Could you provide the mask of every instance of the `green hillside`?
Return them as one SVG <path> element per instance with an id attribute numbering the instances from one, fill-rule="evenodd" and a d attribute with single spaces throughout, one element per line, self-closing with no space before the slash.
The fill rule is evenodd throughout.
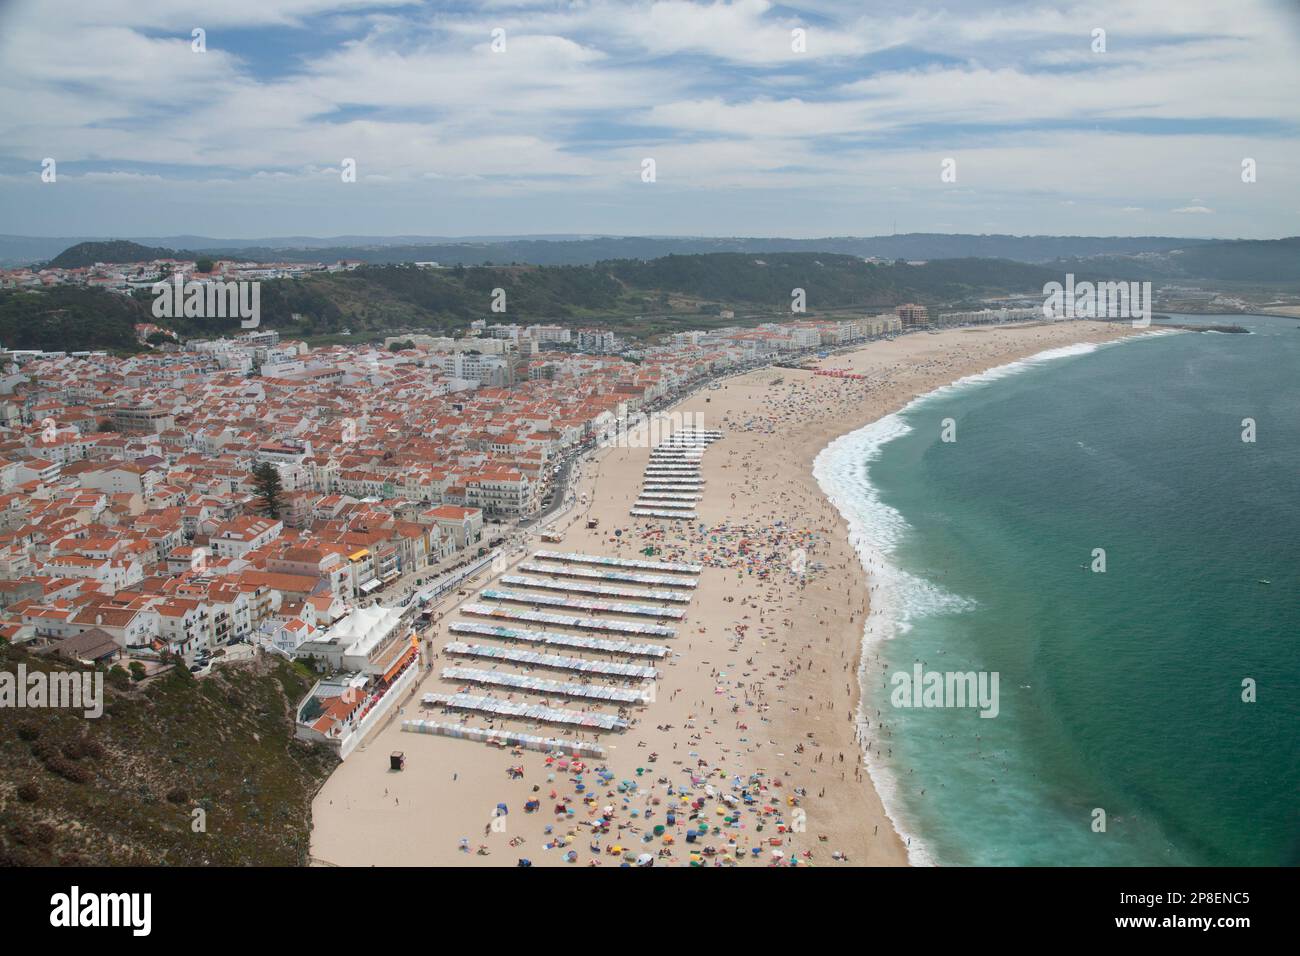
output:
<path id="1" fill-rule="evenodd" d="M 278 661 L 230 665 L 199 681 L 181 668 L 166 673 L 142 690 L 126 677 L 118 688 L 105 680 L 105 714 L 94 720 L 72 710 L 0 708 L 0 865 L 302 865 L 308 862 L 311 800 L 337 761 L 331 752 L 293 740 L 291 712 L 312 681 L 300 668 Z M 14 673 L 21 662 L 29 670 L 61 670 L 60 665 L 5 645 L 0 648 L 0 669 Z M 194 832 L 195 809 L 204 810 L 206 832 Z"/>
<path id="2" fill-rule="evenodd" d="M 919 264 L 866 262 L 855 256 L 814 253 L 714 253 L 605 261 L 587 266 L 482 266 L 435 269 L 404 265 L 364 266 L 353 271 L 314 274 L 306 278 L 264 281 L 261 285 L 261 324 L 295 337 L 335 336 L 345 330 L 362 337 L 407 330 L 459 331 L 474 319 L 524 323 L 543 321 L 571 325 L 600 324 L 636 337 L 722 323 L 709 317 L 731 308 L 744 322 L 790 316 L 792 290 L 804 289 L 808 314 L 827 309 L 885 311 L 909 300 L 936 307 L 971 304 L 988 295 L 1039 294 L 1045 282 L 1061 278 L 1059 268 L 995 259 L 941 259 Z M 0 344 L 36 348 L 134 348 L 130 328 L 136 321 L 153 321 L 150 291 L 140 289 L 133 298 L 87 290 L 57 289 L 47 293 L 12 293 L 0 297 Z M 163 321 L 186 337 L 204 337 L 239 331 L 239 320 L 191 319 Z M 495 289 L 504 290 L 505 312 L 492 310 Z"/>
<path id="3" fill-rule="evenodd" d="M 106 349 L 121 352 L 139 351 L 134 332 L 135 323 L 154 321 L 147 303 L 98 289 L 70 287 L 54 287 L 46 292 L 0 291 L 0 345 L 13 349 L 73 350 Z"/>
<path id="4" fill-rule="evenodd" d="M 305 280 L 264 283 L 262 297 L 263 323 L 301 335 L 326 335 L 348 329 L 355 334 L 413 328 L 452 331 L 478 318 L 509 322 L 551 321 L 569 325 L 600 324 L 638 335 L 703 325 L 701 317 L 724 308 L 770 315 L 789 314 L 792 290 L 804 288 L 809 311 L 834 308 L 888 309 L 907 300 L 937 305 L 1003 293 L 1039 291 L 1057 272 L 1044 267 L 1003 260 L 942 260 L 919 265 L 867 263 L 856 257 L 807 253 L 763 255 L 721 253 L 601 262 L 591 266 L 493 266 L 422 269 L 411 266 L 372 266 L 345 273 L 315 275 Z M 504 289 L 506 312 L 492 312 L 493 289 Z"/>

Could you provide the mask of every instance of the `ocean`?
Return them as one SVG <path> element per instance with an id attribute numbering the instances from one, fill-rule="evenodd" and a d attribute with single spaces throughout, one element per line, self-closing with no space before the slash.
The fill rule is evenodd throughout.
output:
<path id="1" fill-rule="evenodd" d="M 1056 349 L 940 389 L 827 447 L 814 465 L 819 482 L 847 520 L 874 590 L 864 636 L 862 717 L 870 774 L 917 865 L 1280 865 L 1300 863 L 1300 344 L 1300 319 L 1239 316 L 1172 316 L 1173 322 L 1245 325 L 1251 335 L 1159 330 L 1119 343 Z M 986 719 L 972 706 L 898 706 L 896 674 L 920 672 L 997 674 L 998 715 Z"/>

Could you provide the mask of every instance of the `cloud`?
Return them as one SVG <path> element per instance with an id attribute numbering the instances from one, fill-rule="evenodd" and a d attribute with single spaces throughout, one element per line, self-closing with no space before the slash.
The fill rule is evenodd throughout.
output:
<path id="1" fill-rule="evenodd" d="M 584 207 L 626 212 L 620 232 L 685 231 L 658 217 L 712 208 L 714 223 L 745 222 L 746 202 L 834 221 L 840 211 L 906 203 L 935 222 L 987 223 L 1032 216 L 1035 204 L 1070 204 L 1071 227 L 1123 230 L 1140 211 L 1144 230 L 1210 211 L 1237 229 L 1286 229 L 1281 211 L 1300 202 L 1300 67 L 1295 34 L 1266 0 L 1205 0 L 1191 8 L 1173 0 L 1077 0 L 1071 3 L 940 1 L 921 12 L 900 0 L 884 0 L 865 15 L 861 3 L 807 0 L 796 7 L 768 2 L 465 0 L 433 6 L 384 0 L 234 0 L 224 3 L 107 0 L 90 6 L 20 0 L 4 9 L 0 43 L 0 171 L 25 184 L 42 156 L 55 156 L 72 189 L 106 191 L 83 212 L 102 216 L 132 176 L 181 185 L 186 208 L 264 204 L 297 216 L 312 196 L 341 232 L 358 231 L 350 217 L 392 216 L 391 209 L 453 208 L 476 199 L 512 204 L 562 232 Z M 958 187 L 939 190 L 938 163 L 946 155 L 958 159 Z M 655 190 L 639 189 L 639 162 L 648 155 L 659 163 Z M 344 156 L 357 159 L 358 181 L 346 195 L 336 173 Z M 1239 181 L 1241 156 L 1257 158 L 1262 176 L 1246 190 Z M 191 27 L 208 29 L 208 53 L 190 51 Z M 1107 53 L 1092 53 L 1091 30 L 1107 30 Z M 807 53 L 790 49 L 794 28 L 807 29 Z M 506 29 L 507 51 L 492 52 L 491 30 Z M 776 220 L 769 232 L 793 232 L 789 221 Z M 74 217 L 75 206 L 50 209 Z"/>

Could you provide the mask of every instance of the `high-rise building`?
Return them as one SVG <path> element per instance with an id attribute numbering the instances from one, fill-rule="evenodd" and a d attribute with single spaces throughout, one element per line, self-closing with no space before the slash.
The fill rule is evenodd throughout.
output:
<path id="1" fill-rule="evenodd" d="M 578 336 L 578 348 L 583 351 L 597 353 L 609 353 L 616 350 L 616 339 L 613 332 L 601 330 L 580 330 Z"/>
<path id="2" fill-rule="evenodd" d="M 902 323 L 904 330 L 927 326 L 929 322 L 928 310 L 926 306 L 910 303 L 897 306 L 896 312 Z"/>

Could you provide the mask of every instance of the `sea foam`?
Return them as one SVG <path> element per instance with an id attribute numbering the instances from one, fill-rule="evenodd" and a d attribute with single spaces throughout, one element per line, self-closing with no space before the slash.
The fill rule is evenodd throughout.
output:
<path id="1" fill-rule="evenodd" d="M 1182 331 L 1154 329 L 1141 335 L 1106 343 L 1079 343 L 1051 349 L 959 379 L 914 398 L 901 409 L 834 440 L 818 454 L 812 471 L 824 494 L 846 521 L 850 540 L 867 574 L 871 605 L 864 626 L 858 677 L 861 693 L 857 716 L 859 738 L 869 775 L 894 828 L 907 845 L 911 865 L 934 865 L 936 861 L 919 833 L 907 823 L 895 768 L 881 758 L 880 744 L 868 751 L 864 745 L 875 738 L 868 727 L 866 708 L 875 689 L 867 683 L 867 669 L 879 643 L 908 632 L 916 620 L 942 614 L 959 614 L 975 609 L 975 602 L 897 567 L 891 558 L 911 527 L 900 512 L 883 502 L 870 476 L 871 464 L 879 458 L 885 446 L 913 430 L 905 415 L 924 404 L 1003 379 L 1051 361 L 1081 356 L 1107 346 Z"/>

